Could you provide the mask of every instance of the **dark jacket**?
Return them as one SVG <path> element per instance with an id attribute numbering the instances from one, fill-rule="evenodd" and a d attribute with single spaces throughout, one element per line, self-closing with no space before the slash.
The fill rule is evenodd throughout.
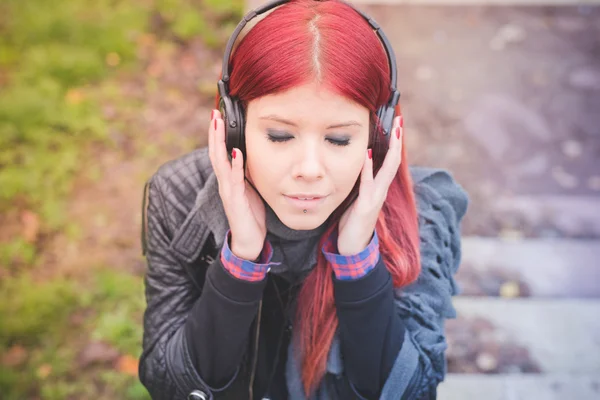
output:
<path id="1" fill-rule="evenodd" d="M 286 284 L 270 276 L 264 284 L 260 307 L 239 287 L 226 289 L 223 285 L 237 285 L 224 272 L 218 256 L 222 232 L 213 232 L 211 218 L 223 214 L 207 208 L 197 201 L 198 193 L 216 182 L 205 147 L 166 164 L 148 181 L 145 193 L 143 244 L 148 262 L 148 270 L 145 283 L 148 306 L 144 318 L 143 353 L 140 360 L 140 378 L 155 400 L 192 398 L 237 399 L 261 398 L 270 383 L 275 382 L 269 393 L 278 400 L 282 382 L 286 382 L 290 400 L 295 400 L 298 383 L 291 371 L 284 373 L 290 330 L 285 314 L 270 320 L 255 314 L 257 309 L 262 315 L 274 313 L 273 294 L 279 284 L 286 291 Z M 446 367 L 444 353 L 446 345 L 443 333 L 443 319 L 455 316 L 450 297 L 458 292 L 453 276 L 460 262 L 460 240 L 458 225 L 467 208 L 467 196 L 446 171 L 412 167 L 411 171 L 418 204 L 421 240 L 422 272 L 415 284 L 396 290 L 396 308 L 406 327 L 400 352 L 396 349 L 389 367 L 381 372 L 389 377 L 381 394 L 382 399 L 404 399 L 435 398 L 436 385 L 444 378 Z M 250 330 L 241 350 L 242 360 L 227 381 L 211 381 L 200 376 L 195 341 L 208 339 L 191 335 L 211 323 L 227 325 L 227 316 L 237 311 L 242 318 L 249 318 Z M 328 362 L 328 372 L 324 380 L 320 398 L 343 399 L 362 399 L 348 379 L 341 362 L 340 351 L 333 345 Z M 211 343 L 203 342 L 201 348 L 227 348 L 226 339 L 210 337 Z M 229 291 L 239 297 L 222 299 L 222 292 Z M 380 279 L 384 283 L 386 270 L 379 267 Z M 199 321 L 202 327 L 189 328 Z"/>

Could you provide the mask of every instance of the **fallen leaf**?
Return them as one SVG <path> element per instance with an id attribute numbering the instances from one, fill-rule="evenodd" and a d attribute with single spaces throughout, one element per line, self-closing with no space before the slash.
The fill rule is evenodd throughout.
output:
<path id="1" fill-rule="evenodd" d="M 29 243 L 35 242 L 38 236 L 40 228 L 40 223 L 39 216 L 33 212 L 29 211 L 25 211 L 21 214 L 22 230 L 22 234 L 24 239 Z"/>
<path id="2" fill-rule="evenodd" d="M 121 60 L 119 55 L 117 53 L 113 52 L 106 54 L 106 64 L 112 67 L 119 65 Z"/>
<path id="3" fill-rule="evenodd" d="M 158 62 L 151 62 L 146 69 L 146 73 L 152 77 L 157 77 L 163 74 L 163 70 L 164 70 L 163 66 Z"/>
<path id="4" fill-rule="evenodd" d="M 520 289 L 518 283 L 514 281 L 508 281 L 510 282 L 505 282 L 500 288 L 500 293 L 501 297 L 506 298 L 514 298 L 519 297 L 520 293 Z"/>
<path id="5" fill-rule="evenodd" d="M 52 371 L 52 369 L 51 365 L 47 364 L 42 364 L 37 370 L 37 376 L 43 379 L 49 376 Z"/>
<path id="6" fill-rule="evenodd" d="M 130 355 L 124 355 L 119 358 L 117 365 L 117 370 L 122 373 L 132 376 L 138 376 L 138 360 Z"/>
<path id="7" fill-rule="evenodd" d="M 200 81 L 197 86 L 197 89 L 200 94 L 204 96 L 214 96 L 216 92 L 216 85 L 215 85 L 213 80 L 206 80 L 204 81 Z"/>
<path id="8" fill-rule="evenodd" d="M 498 364 L 498 362 L 495 356 L 491 354 L 487 353 L 482 353 L 477 357 L 476 361 L 476 365 L 482 370 L 486 372 L 487 372 L 491 371 L 497 368 Z"/>
<path id="9" fill-rule="evenodd" d="M 18 345 L 14 345 L 8 349 L 2 357 L 2 364 L 8 367 L 15 367 L 22 364 L 27 358 L 27 353 L 26 349 L 22 346 Z"/>
<path id="10" fill-rule="evenodd" d="M 516 229 L 505 228 L 500 231 L 498 235 L 499 235 L 499 237 L 505 240 L 519 240 L 523 238 L 525 234 L 521 231 Z"/>
<path id="11" fill-rule="evenodd" d="M 68 90 L 65 96 L 65 99 L 68 104 L 72 104 L 75 105 L 79 104 L 83 101 L 84 97 L 84 95 L 80 90 L 76 89 L 71 89 L 69 90 Z"/>
<path id="12" fill-rule="evenodd" d="M 155 35 L 146 33 L 139 35 L 137 39 L 138 43 L 143 46 L 150 46 L 155 44 L 156 43 L 156 39 Z"/>

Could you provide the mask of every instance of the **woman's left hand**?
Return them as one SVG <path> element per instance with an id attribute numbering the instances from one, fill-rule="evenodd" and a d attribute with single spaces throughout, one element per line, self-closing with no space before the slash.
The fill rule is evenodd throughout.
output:
<path id="1" fill-rule="evenodd" d="M 394 120 L 390 139 L 389 148 L 382 166 L 374 179 L 373 176 L 373 160 L 369 157 L 370 149 L 366 152 L 360 179 L 359 195 L 343 215 L 339 223 L 337 244 L 339 255 L 356 255 L 366 248 L 372 239 L 380 211 L 387 197 L 389 187 L 398 171 L 401 162 L 403 130 L 402 116 L 398 116 Z"/>

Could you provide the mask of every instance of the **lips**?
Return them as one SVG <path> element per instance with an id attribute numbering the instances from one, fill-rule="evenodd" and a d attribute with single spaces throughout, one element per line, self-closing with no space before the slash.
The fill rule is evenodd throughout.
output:
<path id="1" fill-rule="evenodd" d="M 286 195 L 289 197 L 303 200 L 310 199 L 316 199 L 324 197 L 324 196 L 317 194 L 293 194 L 291 195 Z"/>
<path id="2" fill-rule="evenodd" d="M 304 197 L 300 197 L 284 196 L 288 202 L 293 206 L 298 208 L 307 210 L 314 209 L 320 205 L 326 197 L 314 197 L 310 200 L 310 196 Z"/>

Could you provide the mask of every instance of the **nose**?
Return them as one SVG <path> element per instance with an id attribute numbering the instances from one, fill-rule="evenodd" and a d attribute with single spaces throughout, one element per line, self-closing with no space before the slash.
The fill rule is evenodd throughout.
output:
<path id="1" fill-rule="evenodd" d="M 324 165 L 321 152 L 318 144 L 312 143 L 305 143 L 297 154 L 294 175 L 297 178 L 301 178 L 308 181 L 313 180 L 318 180 L 322 178 L 324 174 Z"/>

